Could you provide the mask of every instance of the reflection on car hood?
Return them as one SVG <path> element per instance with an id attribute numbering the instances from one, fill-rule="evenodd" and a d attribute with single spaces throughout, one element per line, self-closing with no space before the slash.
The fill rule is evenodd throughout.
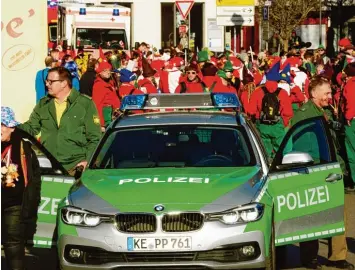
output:
<path id="1" fill-rule="evenodd" d="M 257 184 L 261 177 L 260 166 L 233 168 L 163 168 L 104 170 L 86 170 L 81 179 L 83 185 L 71 193 L 70 200 L 76 206 L 100 213 L 123 212 L 154 212 L 154 205 L 163 204 L 166 212 L 175 211 L 202 211 L 207 212 L 220 211 L 250 202 L 255 195 L 259 187 Z"/>

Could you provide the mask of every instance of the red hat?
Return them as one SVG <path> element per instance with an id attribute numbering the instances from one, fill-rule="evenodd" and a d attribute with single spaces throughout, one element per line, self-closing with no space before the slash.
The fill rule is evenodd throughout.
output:
<path id="1" fill-rule="evenodd" d="M 182 66 L 184 62 L 184 59 L 180 57 L 173 57 L 173 58 L 169 60 L 169 65 L 171 65 L 173 67 L 177 67 L 177 68 Z"/>
<path id="2" fill-rule="evenodd" d="M 266 81 L 265 86 L 266 88 L 269 92 L 273 92 L 277 90 L 278 86 L 278 82 L 274 81 Z"/>
<path id="3" fill-rule="evenodd" d="M 340 39 L 338 43 L 339 46 L 342 47 L 346 47 L 350 45 L 351 45 L 351 41 L 347 38 L 342 38 L 344 39 Z"/>
<path id="4" fill-rule="evenodd" d="M 112 68 L 111 64 L 107 63 L 109 62 L 104 61 L 100 63 L 99 64 L 99 65 L 97 69 L 95 70 L 98 74 L 99 73 L 105 70 L 106 69 L 107 69 L 111 70 Z"/>

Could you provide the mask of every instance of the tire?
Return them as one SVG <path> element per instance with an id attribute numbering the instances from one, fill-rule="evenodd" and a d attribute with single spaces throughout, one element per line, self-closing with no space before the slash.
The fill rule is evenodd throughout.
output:
<path id="1" fill-rule="evenodd" d="M 275 239 L 275 234 L 274 223 L 272 223 L 272 227 L 270 243 L 269 248 L 269 256 L 266 260 L 266 265 L 265 270 L 276 270 L 276 256 Z"/>

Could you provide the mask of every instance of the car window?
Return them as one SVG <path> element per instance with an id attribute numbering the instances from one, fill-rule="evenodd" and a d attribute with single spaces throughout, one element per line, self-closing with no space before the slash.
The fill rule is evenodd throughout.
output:
<path id="1" fill-rule="evenodd" d="M 204 127 L 196 126 L 169 126 L 159 127 L 154 127 L 114 130 L 101 145 L 97 155 L 94 155 L 92 169 L 142 168 L 157 167 L 232 167 L 251 166 L 255 165 L 255 158 L 248 138 L 245 131 L 241 128 Z"/>
<path id="2" fill-rule="evenodd" d="M 331 162 L 331 154 L 325 129 L 321 121 L 312 121 L 299 126 L 293 132 L 289 139 L 283 152 L 284 155 L 292 151 L 296 151 L 308 153 L 313 159 L 315 164 L 320 164 L 324 163 Z"/>

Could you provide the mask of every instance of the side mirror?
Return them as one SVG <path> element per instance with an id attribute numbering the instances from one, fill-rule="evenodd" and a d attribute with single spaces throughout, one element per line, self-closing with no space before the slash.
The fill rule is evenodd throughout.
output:
<path id="1" fill-rule="evenodd" d="M 43 156 L 38 156 L 38 160 L 39 162 L 40 168 L 44 168 L 49 169 L 47 168 L 52 168 L 52 165 L 50 161 L 47 157 Z"/>
<path id="2" fill-rule="evenodd" d="M 314 162 L 313 158 L 307 153 L 301 152 L 294 151 L 296 152 L 291 152 L 284 155 L 282 161 L 281 165 L 277 165 L 276 168 L 281 170 L 282 169 L 289 169 L 294 168 L 305 167 L 314 163 Z"/>

